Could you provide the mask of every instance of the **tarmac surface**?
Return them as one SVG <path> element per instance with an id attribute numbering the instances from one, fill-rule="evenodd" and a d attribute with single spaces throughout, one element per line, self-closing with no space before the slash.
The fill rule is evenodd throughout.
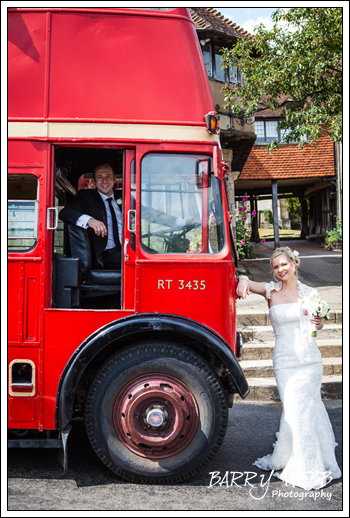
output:
<path id="1" fill-rule="evenodd" d="M 289 246 L 291 249 L 299 252 L 300 265 L 299 270 L 299 279 L 306 285 L 317 288 L 320 294 L 328 303 L 332 309 L 342 309 L 342 288 L 343 280 L 342 257 L 342 251 L 330 251 L 326 250 L 316 243 L 303 240 L 291 240 L 289 241 L 281 241 L 279 246 Z M 269 282 L 274 280 L 269 260 L 270 256 L 274 250 L 274 241 L 257 244 L 255 249 L 256 253 L 252 258 L 239 261 L 238 268 L 243 274 L 244 269 L 251 280 L 258 282 Z M 267 310 L 267 305 L 265 299 L 258 295 L 251 294 L 247 299 L 237 301 L 237 308 L 252 309 Z"/>
<path id="2" fill-rule="evenodd" d="M 201 516 L 214 516 L 205 512 L 214 510 L 277 511 L 296 511 L 340 511 L 342 507 L 342 479 L 333 480 L 323 490 L 307 491 L 286 484 L 268 473 L 252 465 L 255 460 L 271 452 L 282 411 L 281 407 L 244 403 L 236 403 L 229 411 L 229 421 L 226 436 L 219 451 L 202 472 L 192 479 L 181 484 L 156 486 L 132 484 L 116 476 L 98 459 L 89 443 L 82 420 L 75 420 L 69 439 L 69 466 L 66 474 L 57 460 L 57 450 L 14 449 L 8 450 L 8 506 L 11 516 L 22 516 L 29 511 L 46 511 L 44 516 L 50 516 L 49 511 L 110 511 L 137 510 L 141 512 L 163 510 L 172 511 L 201 510 Z M 342 405 L 340 401 L 327 401 L 326 406 L 337 442 L 336 455 L 339 467 L 342 471 Z M 236 480 L 232 483 L 233 473 Z"/>
<path id="3" fill-rule="evenodd" d="M 136 485 L 125 481 L 115 475 L 105 467 L 92 450 L 82 420 L 75 420 L 69 439 L 69 468 L 66 474 L 57 460 L 57 450 L 15 449 L 8 450 L 8 510 L 12 516 L 23 516 L 23 511 L 46 511 L 44 516 L 49 516 L 49 511 L 115 511 L 153 511 L 162 510 L 173 511 L 200 510 L 202 517 L 212 510 L 279 511 L 281 516 L 289 515 L 290 511 L 314 511 L 333 512 L 334 516 L 343 515 L 342 479 L 332 481 L 323 490 L 307 491 L 287 485 L 269 473 L 253 466 L 254 460 L 271 452 L 282 411 L 280 404 L 251 403 L 239 401 L 229 411 L 229 422 L 226 435 L 220 450 L 200 475 L 185 483 L 169 486 Z M 299 271 L 302 282 L 316 288 L 333 309 L 342 309 L 342 252 L 324 250 L 318 244 L 294 240 L 281 242 L 281 246 L 288 246 L 298 251 L 301 264 Z M 273 279 L 268 258 L 274 249 L 273 242 L 257 245 L 255 258 L 239 262 L 239 268 L 246 271 L 251 279 L 260 282 L 268 282 Z M 336 457 L 341 471 L 343 458 L 342 441 L 342 402 L 338 400 L 325 401 L 337 444 Z M 252 295 L 245 300 L 237 302 L 237 309 L 267 311 L 267 304 L 263 297 Z M 238 479 L 232 484 L 232 471 Z"/>

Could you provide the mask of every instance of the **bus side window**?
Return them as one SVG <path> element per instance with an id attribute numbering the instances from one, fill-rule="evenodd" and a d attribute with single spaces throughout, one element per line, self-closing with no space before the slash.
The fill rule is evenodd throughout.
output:
<path id="1" fill-rule="evenodd" d="M 8 176 L 8 252 L 22 252 L 31 250 L 36 246 L 38 234 L 38 214 L 39 192 L 39 185 L 38 180 L 33 174 L 14 174 Z"/>

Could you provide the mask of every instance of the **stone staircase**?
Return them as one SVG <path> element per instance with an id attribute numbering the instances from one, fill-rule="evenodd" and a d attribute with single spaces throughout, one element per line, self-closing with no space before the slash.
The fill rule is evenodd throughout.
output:
<path id="1" fill-rule="evenodd" d="M 260 309 L 247 309 L 237 307 L 237 330 L 243 334 L 243 354 L 239 361 L 250 387 L 250 393 L 245 401 L 257 401 L 274 403 L 280 402 L 279 394 L 274 376 L 272 359 L 275 339 L 268 312 Z M 332 310 L 330 316 L 330 320 L 326 322 L 325 326 L 318 334 L 317 342 L 322 355 L 324 370 L 321 391 L 322 399 L 342 399 L 342 310 Z"/>

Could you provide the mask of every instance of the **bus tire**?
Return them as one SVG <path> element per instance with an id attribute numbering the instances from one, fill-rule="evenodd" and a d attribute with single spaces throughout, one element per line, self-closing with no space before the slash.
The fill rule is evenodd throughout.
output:
<path id="1" fill-rule="evenodd" d="M 181 482 L 199 473 L 217 452 L 225 436 L 228 418 L 228 411 L 224 390 L 220 380 L 211 366 L 197 353 L 185 347 L 180 347 L 174 343 L 154 340 L 135 344 L 117 353 L 102 366 L 95 377 L 88 392 L 85 407 L 85 420 L 87 433 L 93 449 L 106 466 L 119 476 L 133 482 L 164 484 Z"/>

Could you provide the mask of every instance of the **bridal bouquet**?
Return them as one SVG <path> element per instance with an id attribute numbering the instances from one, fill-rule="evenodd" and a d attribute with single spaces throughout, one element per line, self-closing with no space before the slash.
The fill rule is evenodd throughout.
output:
<path id="1" fill-rule="evenodd" d="M 310 324 L 309 319 L 311 315 L 316 316 L 329 320 L 330 307 L 327 302 L 319 297 L 315 296 L 310 296 L 305 298 L 302 302 L 301 307 L 301 322 L 302 332 L 307 326 L 307 322 L 309 326 Z M 311 333 L 311 337 L 317 337 L 317 331 L 315 327 Z"/>

